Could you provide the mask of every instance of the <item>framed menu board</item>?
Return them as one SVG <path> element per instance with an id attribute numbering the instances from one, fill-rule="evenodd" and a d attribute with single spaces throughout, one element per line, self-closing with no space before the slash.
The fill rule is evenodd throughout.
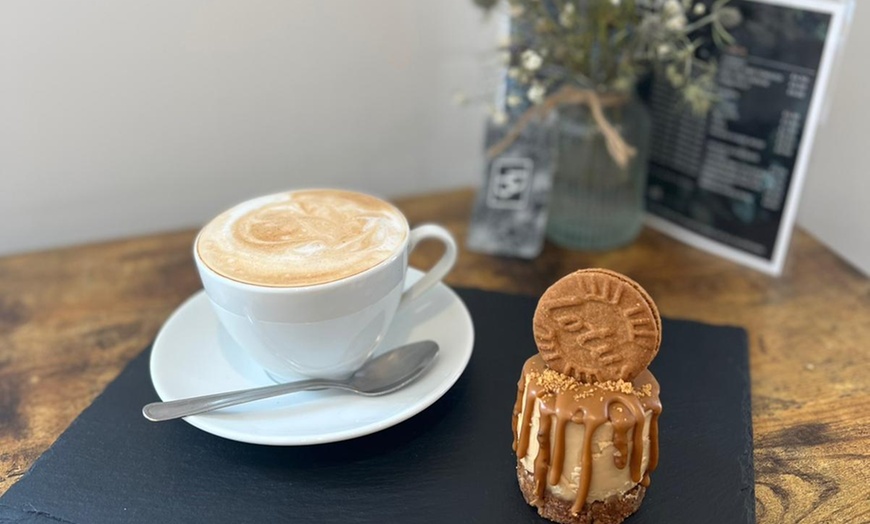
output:
<path id="1" fill-rule="evenodd" d="M 696 116 L 666 82 L 653 82 L 650 97 L 654 126 L 646 200 L 649 225 L 686 242 L 770 274 L 780 275 L 785 259 L 816 128 L 822 112 L 827 88 L 841 42 L 851 3 L 820 0 L 732 0 L 729 5 L 740 9 L 743 23 L 731 30 L 737 44 L 724 49 L 710 50 L 717 55 L 717 102 L 706 116 Z"/>

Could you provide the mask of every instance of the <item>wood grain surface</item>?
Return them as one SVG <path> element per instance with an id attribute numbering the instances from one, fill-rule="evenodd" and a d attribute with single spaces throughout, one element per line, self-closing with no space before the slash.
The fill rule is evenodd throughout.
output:
<path id="1" fill-rule="evenodd" d="M 462 249 L 457 266 L 446 281 L 451 285 L 539 296 L 554 280 L 581 267 L 605 267 L 625 274 L 641 283 L 656 301 L 663 315 L 744 327 L 749 331 L 758 522 L 870 523 L 870 282 L 807 234 L 796 231 L 783 277 L 772 278 L 696 250 L 650 230 L 644 230 L 639 239 L 629 247 L 602 253 L 578 253 L 547 245 L 541 256 L 532 261 L 485 256 Z M 194 230 L 0 258 L 0 495 L 8 489 L 140 350 L 149 344 L 166 318 L 183 300 L 200 288 L 191 253 Z M 412 224 L 437 221 L 451 230 L 461 242 L 465 239 L 474 192 L 463 190 L 398 200 Z M 423 245 L 412 255 L 411 264 L 424 267 L 439 254 L 437 245 Z"/>

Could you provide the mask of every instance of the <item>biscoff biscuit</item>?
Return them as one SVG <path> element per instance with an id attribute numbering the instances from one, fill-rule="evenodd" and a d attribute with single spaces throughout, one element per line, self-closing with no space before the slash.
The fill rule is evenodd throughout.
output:
<path id="1" fill-rule="evenodd" d="M 661 342 L 661 319 L 654 301 L 638 283 L 623 275 L 609 270 L 596 268 L 580 270 L 565 276 L 554 284 L 542 295 L 535 312 L 533 323 L 535 340 L 542 357 L 550 368 L 585 382 L 597 382 L 621 380 L 630 381 L 648 366 L 657 353 Z"/>

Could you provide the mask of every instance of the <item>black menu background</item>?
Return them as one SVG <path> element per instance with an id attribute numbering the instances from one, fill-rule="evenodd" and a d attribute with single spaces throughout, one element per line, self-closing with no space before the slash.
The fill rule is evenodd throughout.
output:
<path id="1" fill-rule="evenodd" d="M 781 232 L 786 197 L 793 188 L 796 163 L 804 140 L 807 121 L 825 46 L 830 44 L 831 14 L 745 0 L 734 0 L 728 4 L 739 9 L 743 17 L 742 23 L 731 31 L 738 44 L 725 50 L 707 48 L 718 62 L 717 89 L 719 100 L 705 117 L 694 116 L 678 94 L 663 81 L 654 82 L 651 97 L 654 125 L 647 197 L 647 211 L 693 232 L 762 259 L 771 260 Z"/>

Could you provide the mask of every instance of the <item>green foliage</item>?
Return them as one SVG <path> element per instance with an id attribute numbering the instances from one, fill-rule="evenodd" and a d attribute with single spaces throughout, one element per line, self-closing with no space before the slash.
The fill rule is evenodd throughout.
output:
<path id="1" fill-rule="evenodd" d="M 509 76 L 526 87 L 526 98 L 533 103 L 539 103 L 556 87 L 567 84 L 603 92 L 626 92 L 633 88 L 640 76 L 656 68 L 680 92 L 695 111 L 704 113 L 712 105 L 716 63 L 699 59 L 697 51 L 704 42 L 711 42 L 718 46 L 732 45 L 735 41 L 727 30 L 740 23 L 740 11 L 727 5 L 729 0 L 715 0 L 711 5 L 695 0 L 503 0 L 509 9 L 514 35 L 504 48 Z M 481 5 L 496 6 L 497 1 L 483 2 L 476 0 Z M 523 103 L 515 97 L 507 101 L 512 105 Z"/>

